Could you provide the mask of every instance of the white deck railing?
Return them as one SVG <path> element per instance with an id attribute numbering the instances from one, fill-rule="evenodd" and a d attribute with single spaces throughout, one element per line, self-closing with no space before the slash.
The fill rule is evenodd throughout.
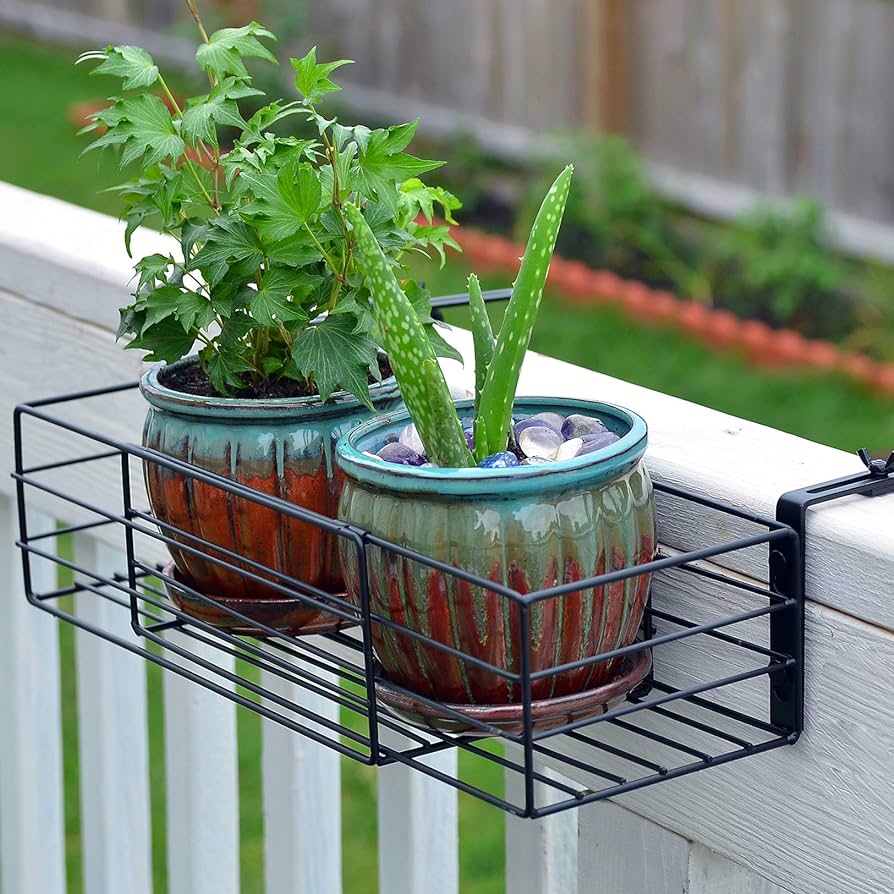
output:
<path id="1" fill-rule="evenodd" d="M 855 498 L 810 513 L 807 594 L 807 730 L 800 744 L 542 821 L 506 819 L 507 891 L 513 894 L 779 894 L 880 894 L 891 891 L 894 868 L 894 517 L 892 501 Z M 114 343 L 116 309 L 125 297 L 130 271 L 117 221 L 0 183 L 0 349 L 2 440 L 0 495 L 0 728 L 0 875 L 4 894 L 64 894 L 65 885 L 58 628 L 51 618 L 29 607 L 23 596 L 12 482 L 11 411 L 22 400 L 136 378 L 141 363 Z M 540 356 L 528 357 L 520 392 L 601 398 L 637 408 L 651 424 L 650 466 L 655 478 L 704 491 L 767 515 L 783 491 L 858 470 L 859 462 L 847 454 Z M 79 632 L 77 654 L 82 862 L 85 894 L 148 894 L 152 891 L 146 671 L 141 659 Z M 235 706 L 177 677 L 166 674 L 163 697 L 166 736 L 167 860 L 170 894 L 235 894 L 239 891 L 238 752 Z M 340 767 L 336 754 L 274 725 L 266 725 L 263 744 L 266 891 L 270 894 L 341 894 Z M 382 894 L 455 894 L 458 889 L 457 798 L 453 789 L 397 765 L 378 772 L 379 889 Z M 121 556 L 100 528 L 75 536 L 75 551 L 93 567 L 121 571 Z M 676 514 L 661 509 L 661 539 L 674 548 L 690 547 L 709 516 Z M 131 441 L 141 429 L 138 401 L 133 412 L 102 419 L 104 430 Z M 114 484 L 85 474 L 70 487 L 111 502 Z M 62 446 L 47 434 L 28 461 L 52 462 Z M 471 371 L 451 364 L 450 375 L 457 388 L 468 387 Z M 47 529 L 56 519 L 36 516 L 45 507 L 35 495 L 33 526 Z M 735 570 L 760 581 L 764 568 L 757 562 Z M 666 600 L 700 598 L 698 589 L 688 594 L 660 593 Z M 36 571 L 51 583 L 56 570 L 38 564 Z M 694 669 L 667 666 L 662 671 L 684 677 Z M 162 240 L 143 233 L 136 250 Z M 289 699 L 309 699 L 308 693 L 283 689 Z M 456 343 L 468 350 L 467 334 L 455 332 Z M 92 600 L 77 606 L 80 613 L 95 611 Z"/>

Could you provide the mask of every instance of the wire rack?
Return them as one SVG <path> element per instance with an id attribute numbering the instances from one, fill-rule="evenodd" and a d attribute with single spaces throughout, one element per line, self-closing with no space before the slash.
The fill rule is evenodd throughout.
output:
<path id="1" fill-rule="evenodd" d="M 15 473 L 25 589 L 29 603 L 345 756 L 369 765 L 404 764 L 514 814 L 537 818 L 794 744 L 803 729 L 803 537 L 806 506 L 851 493 L 878 494 L 894 490 L 894 470 L 876 460 L 871 472 L 782 496 L 776 519 L 760 516 L 699 493 L 658 482 L 655 486 L 663 520 L 668 528 L 698 507 L 699 531 L 674 532 L 672 541 L 688 543 L 684 551 L 661 545 L 653 561 L 526 595 L 470 574 L 337 519 L 329 518 L 104 432 L 112 401 L 141 402 L 136 382 L 21 404 L 14 412 Z M 318 527 L 341 540 L 358 562 L 360 591 L 355 600 L 314 587 L 161 520 L 143 505 L 142 470 L 154 463 L 222 492 Z M 373 612 L 366 572 L 368 551 L 377 549 L 432 568 L 499 595 L 520 636 L 519 669 L 514 674 Z M 545 603 L 647 574 L 653 579 L 637 641 L 628 646 L 549 670 L 530 670 L 530 620 Z M 385 677 L 375 655 L 374 633 L 385 628 L 508 680 L 521 695 L 511 724 L 476 716 L 405 689 Z M 174 575 L 165 555 L 168 545 L 196 555 L 339 620 L 340 630 L 312 636 L 291 636 L 211 599 Z M 542 679 L 610 661 L 650 666 L 647 675 L 625 698 L 600 714 L 571 708 L 542 723 L 532 691 Z M 66 536 L 90 532 L 120 553 L 120 568 L 94 567 L 67 555 Z M 435 756 L 454 748 L 504 770 L 467 778 Z M 171 594 L 225 611 L 236 629 L 224 629 L 180 609 Z M 76 520 L 65 526 L 32 531 L 30 505 L 53 506 L 53 518 Z M 51 586 L 35 586 L 34 564 L 49 562 L 59 569 Z M 433 729 L 395 706 L 408 699 L 425 716 L 440 718 Z M 435 298 L 434 309 L 465 303 L 467 295 Z M 54 461 L 31 465 L 28 455 L 46 456 L 50 443 Z M 239 624 L 250 626 L 256 635 L 238 635 Z M 493 291 L 487 298 L 498 301 L 509 293 Z M 90 428 L 70 418 L 98 420 Z"/>

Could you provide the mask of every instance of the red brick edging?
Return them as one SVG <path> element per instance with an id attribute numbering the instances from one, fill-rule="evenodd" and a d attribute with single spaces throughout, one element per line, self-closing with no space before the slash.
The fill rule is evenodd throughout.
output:
<path id="1" fill-rule="evenodd" d="M 808 368 L 825 371 L 836 371 L 885 393 L 894 394 L 894 363 L 882 363 L 860 353 L 844 352 L 831 342 L 808 339 L 791 329 L 775 329 L 757 320 L 744 320 L 725 310 L 712 308 L 693 301 L 681 299 L 669 292 L 652 288 L 638 281 L 624 279 L 610 271 L 589 268 L 586 264 L 556 256 L 552 262 L 548 281 L 571 305 L 584 306 L 603 303 L 621 305 L 634 317 L 645 322 L 677 325 L 709 346 L 723 350 L 743 350 L 751 361 L 762 366 Z M 473 266 L 480 270 L 517 270 L 524 247 L 505 238 L 468 227 L 453 229 L 452 234 Z"/>

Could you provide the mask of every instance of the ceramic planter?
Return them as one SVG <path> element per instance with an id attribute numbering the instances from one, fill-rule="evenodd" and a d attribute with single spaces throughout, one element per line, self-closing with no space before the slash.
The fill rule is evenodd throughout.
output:
<path id="1" fill-rule="evenodd" d="M 375 450 L 409 421 L 405 411 L 368 421 L 339 440 L 336 459 L 345 476 L 338 516 L 371 532 L 524 594 L 651 560 L 656 548 L 654 503 L 651 483 L 642 459 L 648 441 L 645 421 L 627 410 L 601 403 L 528 397 L 515 402 L 517 416 L 545 411 L 599 416 L 621 439 L 600 451 L 555 463 L 506 469 L 439 469 L 391 465 L 363 454 Z M 367 549 L 371 612 L 496 666 L 518 674 L 520 646 L 517 605 L 505 597 L 372 545 Z M 642 575 L 621 582 L 536 603 L 530 610 L 530 669 L 534 672 L 573 662 L 633 642 L 640 624 L 649 586 L 648 576 Z M 518 684 L 396 630 L 373 623 L 374 647 L 389 681 L 444 703 L 496 705 L 519 703 L 521 696 Z M 609 684 L 628 669 L 619 662 L 603 662 L 533 681 L 533 700 L 556 699 Z M 348 592 L 356 599 L 358 586 L 355 552 L 345 547 L 342 558 Z M 471 404 L 465 401 L 460 412 L 469 412 Z"/>
<path id="2" fill-rule="evenodd" d="M 170 389 L 159 381 L 160 366 L 149 370 L 141 379 L 141 389 L 150 406 L 144 425 L 143 445 L 255 489 L 332 517 L 336 513 L 341 481 L 333 462 L 333 446 L 341 435 L 372 414 L 352 396 L 341 391 L 323 405 L 318 397 L 263 399 L 202 397 Z M 155 464 L 143 464 L 151 508 L 159 520 L 295 578 L 334 593 L 344 592 L 334 542 L 324 531 Z M 296 632 L 317 632 L 330 626 L 333 618 L 200 556 L 172 546 L 178 580 L 219 602 L 275 627 Z M 168 590 L 181 607 L 211 622 L 236 628 L 240 626 L 231 616 L 175 587 Z M 399 406 L 398 386 L 391 377 L 369 389 L 374 406 L 383 411 Z M 196 358 L 186 358 L 174 366 L 196 363 Z M 181 544 L 190 542 L 174 533 Z"/>

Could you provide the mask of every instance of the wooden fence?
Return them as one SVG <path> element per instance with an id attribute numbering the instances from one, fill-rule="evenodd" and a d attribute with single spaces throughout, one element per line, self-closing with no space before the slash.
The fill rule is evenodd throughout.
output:
<path id="1" fill-rule="evenodd" d="M 627 132 L 652 165 L 655 179 L 668 193 L 710 214 L 729 215 L 762 197 L 811 193 L 833 211 L 839 239 L 847 249 L 894 258 L 894 4 L 888 0 L 485 0 L 246 0 L 215 5 L 235 20 L 254 15 L 275 26 L 285 22 L 330 52 L 357 60 L 346 97 L 367 111 L 401 117 L 420 113 L 430 129 L 469 131 L 495 151 L 529 152 L 545 134 L 566 129 Z M 172 23 L 183 19 L 182 2 L 137 0 L 3 0 L 0 21 L 28 27 L 45 36 L 89 42 L 145 38 L 158 49 L 183 59 L 190 51 L 182 39 L 171 40 Z"/>

